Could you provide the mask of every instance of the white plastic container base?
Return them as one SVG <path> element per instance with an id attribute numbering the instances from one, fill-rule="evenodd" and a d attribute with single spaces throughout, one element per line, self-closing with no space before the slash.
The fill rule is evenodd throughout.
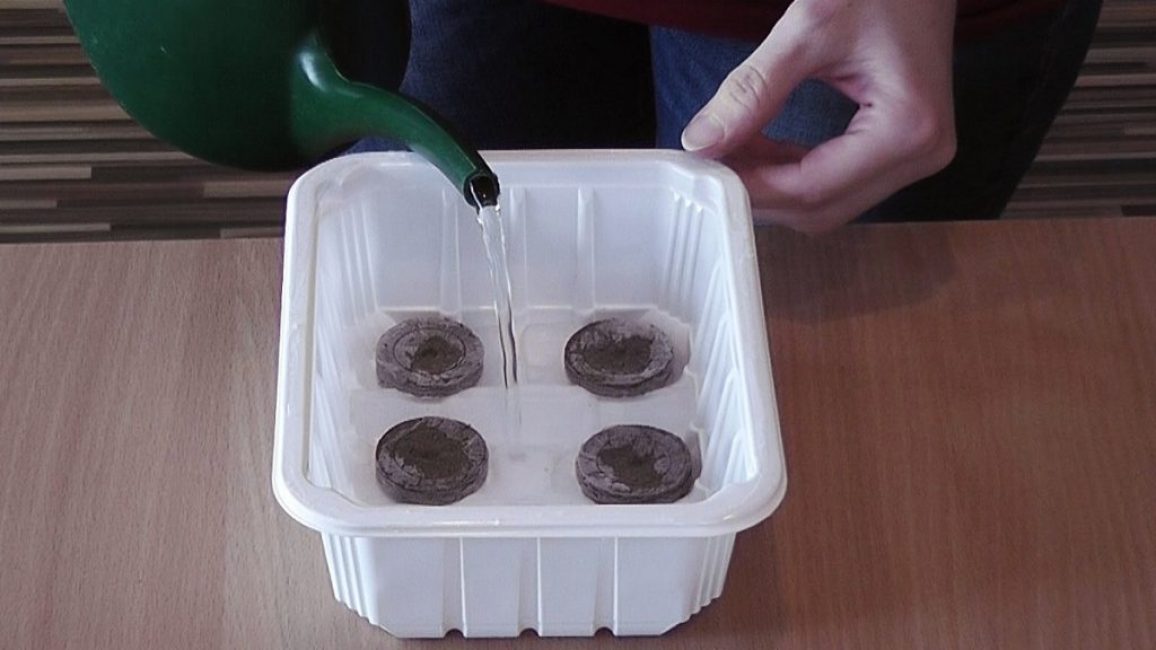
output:
<path id="1" fill-rule="evenodd" d="M 410 153 L 361 154 L 334 159 L 306 173 L 294 184 L 288 199 L 273 485 L 278 502 L 293 518 L 321 533 L 335 597 L 371 622 L 400 637 L 439 637 L 456 628 L 466 636 L 515 636 L 529 628 L 541 635 L 590 635 L 604 627 L 619 635 L 655 635 L 674 627 L 721 594 L 736 533 L 768 517 L 784 496 L 786 481 L 748 201 L 742 185 L 726 167 L 674 152 L 496 152 L 485 155 L 502 182 L 501 206 L 507 234 L 523 413 L 520 430 L 507 431 L 500 353 L 489 271 L 475 214 L 432 166 Z M 490 451 L 489 476 L 481 490 L 448 507 L 394 503 L 375 482 L 374 450 L 378 439 L 392 425 L 425 414 L 465 420 L 481 433 Z M 685 439 L 700 471 L 691 495 L 671 505 L 595 505 L 581 494 L 573 466 L 581 443 L 605 426 L 634 423 L 661 427 Z M 639 398 L 599 398 L 568 382 L 562 364 L 563 343 L 582 325 L 609 314 L 642 318 L 663 327 L 675 343 L 679 374 L 671 384 Z M 419 399 L 375 385 L 374 348 L 378 336 L 407 316 L 436 313 L 459 319 L 479 334 L 485 349 L 485 368 L 478 386 L 441 400 Z"/>

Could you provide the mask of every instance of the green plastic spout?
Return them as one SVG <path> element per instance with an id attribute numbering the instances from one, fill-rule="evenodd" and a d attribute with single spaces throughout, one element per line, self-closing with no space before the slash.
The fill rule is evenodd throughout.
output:
<path id="1" fill-rule="evenodd" d="M 435 165 L 472 206 L 497 203 L 497 178 L 475 149 L 465 146 L 431 111 L 394 92 L 351 81 L 341 74 L 324 47 L 318 0 L 66 0 L 65 6 L 78 37 L 103 84 L 132 117 L 159 138 L 192 155 L 214 163 L 255 170 L 291 169 L 309 165 L 360 137 L 381 136 L 400 141 Z M 397 20 L 392 37 L 408 39 L 408 22 Z"/>

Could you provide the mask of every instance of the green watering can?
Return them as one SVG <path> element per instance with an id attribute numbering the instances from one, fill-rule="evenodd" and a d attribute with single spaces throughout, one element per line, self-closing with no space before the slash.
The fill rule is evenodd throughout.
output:
<path id="1" fill-rule="evenodd" d="M 499 190 L 496 177 L 476 151 L 463 145 L 429 110 L 393 92 L 351 81 L 342 75 L 327 52 L 321 17 L 341 6 L 312 0 L 64 0 L 70 21 L 102 82 L 129 114 L 153 134 L 190 154 L 215 163 L 256 170 L 289 169 L 308 165 L 360 137 L 375 135 L 399 140 L 434 164 L 474 207 L 496 204 Z M 403 3 L 383 36 L 408 43 L 408 16 Z M 396 69 L 398 80 L 406 59 L 381 62 Z"/>

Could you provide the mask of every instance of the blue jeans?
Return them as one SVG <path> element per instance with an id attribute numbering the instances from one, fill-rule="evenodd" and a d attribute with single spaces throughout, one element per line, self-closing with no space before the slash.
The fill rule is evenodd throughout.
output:
<path id="1" fill-rule="evenodd" d="M 530 0 L 409 0 L 414 38 L 401 91 L 433 107 L 479 148 L 678 147 L 682 128 L 713 94 L 727 73 L 754 50 L 756 43 L 715 38 L 669 29 L 645 28 L 561 9 Z M 997 219 L 1037 153 L 1045 135 L 1073 85 L 1095 29 L 1101 0 L 1069 0 L 1060 10 L 987 39 L 957 46 L 954 61 L 954 85 L 958 154 L 944 171 L 903 189 L 859 218 L 868 221 Z M 765 130 L 772 137 L 811 146 L 842 133 L 858 106 L 825 84 L 808 80 L 794 92 L 780 115 Z M 358 144 L 355 150 L 394 148 L 388 141 L 368 140 Z"/>
<path id="2" fill-rule="evenodd" d="M 410 53 L 400 91 L 432 108 L 468 142 L 479 149 L 623 148 L 652 148 L 654 141 L 654 104 L 647 29 L 641 26 L 572 11 L 535 0 L 408 0 L 412 34 Z M 359 39 L 363 70 L 372 66 L 372 60 L 388 55 L 374 39 Z M 352 151 L 396 149 L 399 145 L 377 137 L 359 142 Z M 376 5 L 386 0 L 346 0 L 352 11 L 371 16 Z"/>

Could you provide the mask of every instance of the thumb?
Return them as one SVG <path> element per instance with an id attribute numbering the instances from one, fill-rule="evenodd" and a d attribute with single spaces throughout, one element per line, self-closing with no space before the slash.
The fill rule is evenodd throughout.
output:
<path id="1" fill-rule="evenodd" d="M 681 140 L 684 149 L 707 157 L 716 158 L 730 153 L 759 132 L 778 114 L 792 90 L 807 77 L 807 69 L 801 63 L 801 49 L 779 43 L 780 39 L 773 30 L 766 40 L 743 62 L 728 75 L 712 98 L 691 120 L 682 133 Z"/>

